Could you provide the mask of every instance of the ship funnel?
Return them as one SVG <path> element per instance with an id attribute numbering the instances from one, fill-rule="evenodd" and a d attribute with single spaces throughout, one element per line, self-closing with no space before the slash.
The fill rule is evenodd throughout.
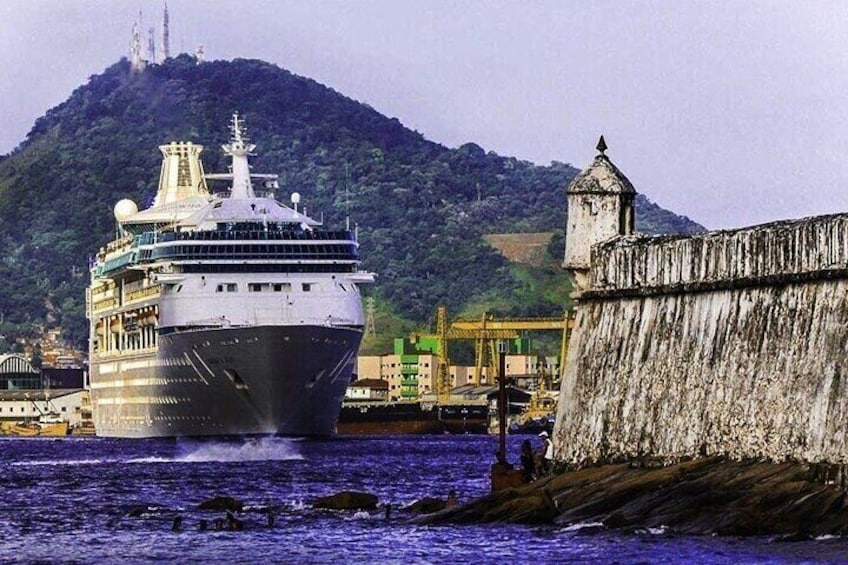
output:
<path id="1" fill-rule="evenodd" d="M 190 142 L 172 142 L 168 145 L 158 147 L 163 155 L 163 159 L 158 190 L 153 206 L 159 206 L 194 196 L 208 196 L 209 192 L 206 183 L 201 162 L 199 158 L 203 146 L 194 144 Z"/>

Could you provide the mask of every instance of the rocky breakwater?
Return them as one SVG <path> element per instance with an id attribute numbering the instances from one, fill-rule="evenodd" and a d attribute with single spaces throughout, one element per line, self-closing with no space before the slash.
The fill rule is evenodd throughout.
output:
<path id="1" fill-rule="evenodd" d="M 566 525 L 578 523 L 597 523 L 609 528 L 632 530 L 655 528 L 688 534 L 749 535 L 778 535 L 787 540 L 803 539 L 823 535 L 848 535 L 848 506 L 843 486 L 839 484 L 835 467 L 790 462 L 778 463 L 732 460 L 721 457 L 704 457 L 669 465 L 656 466 L 637 462 L 601 465 L 561 473 L 518 488 L 504 490 L 458 507 L 422 517 L 416 520 L 427 524 L 501 522 Z"/>

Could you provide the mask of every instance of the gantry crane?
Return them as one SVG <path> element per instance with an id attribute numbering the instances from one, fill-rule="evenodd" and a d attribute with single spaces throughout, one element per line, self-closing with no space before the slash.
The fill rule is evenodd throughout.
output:
<path id="1" fill-rule="evenodd" d="M 435 377 L 438 402 L 443 404 L 449 400 L 450 386 L 448 344 L 449 340 L 474 340 L 476 352 L 475 383 L 480 384 L 483 364 L 488 367 L 488 375 L 497 375 L 496 363 L 497 355 L 495 349 L 497 340 L 505 340 L 518 338 L 521 331 L 542 331 L 559 330 L 563 332 L 560 361 L 560 367 L 564 369 L 571 329 L 574 325 L 574 318 L 567 313 L 561 318 L 542 318 L 496 319 L 490 314 L 484 313 L 480 320 L 470 320 L 458 319 L 448 324 L 447 307 L 440 305 L 437 310 L 436 323 L 436 332 L 432 334 L 414 333 L 413 339 L 423 337 L 433 339 L 437 342 L 436 355 L 437 364 Z"/>
<path id="2" fill-rule="evenodd" d="M 416 333 L 412 335 L 413 340 L 420 338 L 434 339 L 437 344 L 435 355 L 437 364 L 435 377 L 437 398 L 440 404 L 446 403 L 450 396 L 450 386 L 448 346 L 448 340 L 475 340 L 486 339 L 490 340 L 511 339 L 518 337 L 517 333 L 511 330 L 478 328 L 471 329 L 457 328 L 448 325 L 446 306 L 442 305 L 437 308 L 436 325 L 436 332 L 432 334 Z"/>
<path id="3" fill-rule="evenodd" d="M 560 368 L 564 367 L 567 356 L 568 344 L 570 333 L 574 325 L 574 317 L 567 312 L 561 317 L 539 318 L 517 318 L 495 319 L 490 313 L 484 313 L 481 320 L 471 320 L 457 319 L 452 322 L 451 328 L 467 331 L 485 331 L 494 330 L 513 331 L 518 338 L 517 332 L 528 331 L 562 331 L 560 358 Z M 494 363 L 494 342 L 490 343 L 488 349 L 484 342 L 488 339 L 484 336 L 479 336 L 477 346 L 478 357 L 475 377 L 479 384 L 483 362 L 479 354 L 488 350 L 490 352 L 489 363 L 490 368 Z"/>

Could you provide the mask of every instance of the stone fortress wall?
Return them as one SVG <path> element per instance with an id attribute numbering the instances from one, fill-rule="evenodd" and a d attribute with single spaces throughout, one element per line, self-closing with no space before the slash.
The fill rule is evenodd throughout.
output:
<path id="1" fill-rule="evenodd" d="M 792 460 L 843 464 L 848 459 L 848 214 L 773 223 L 739 230 L 710 232 L 693 236 L 622 236 L 593 243 L 589 268 L 581 273 L 589 284 L 577 290 L 577 317 L 561 392 L 555 437 L 557 458 L 575 464 L 646 458 L 669 462 L 700 455 L 725 455 L 739 459 Z M 582 270 L 566 250 L 566 269 Z"/>
<path id="2" fill-rule="evenodd" d="M 592 296 L 650 295 L 736 288 L 817 280 L 848 276 L 848 213 L 777 222 L 743 229 L 709 232 L 692 236 L 632 236 L 616 238 L 596 244 L 592 249 L 591 264 Z"/>

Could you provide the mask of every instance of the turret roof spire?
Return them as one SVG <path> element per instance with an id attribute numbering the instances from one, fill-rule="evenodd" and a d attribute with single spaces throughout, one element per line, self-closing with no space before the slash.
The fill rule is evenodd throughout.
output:
<path id="1" fill-rule="evenodd" d="M 621 193 L 633 193 L 637 192 L 627 177 L 613 164 L 605 153 L 608 147 L 602 134 L 596 147 L 599 152 L 591 164 L 577 175 L 569 185 L 567 192 L 571 194 L 578 193 L 614 194 Z"/>

